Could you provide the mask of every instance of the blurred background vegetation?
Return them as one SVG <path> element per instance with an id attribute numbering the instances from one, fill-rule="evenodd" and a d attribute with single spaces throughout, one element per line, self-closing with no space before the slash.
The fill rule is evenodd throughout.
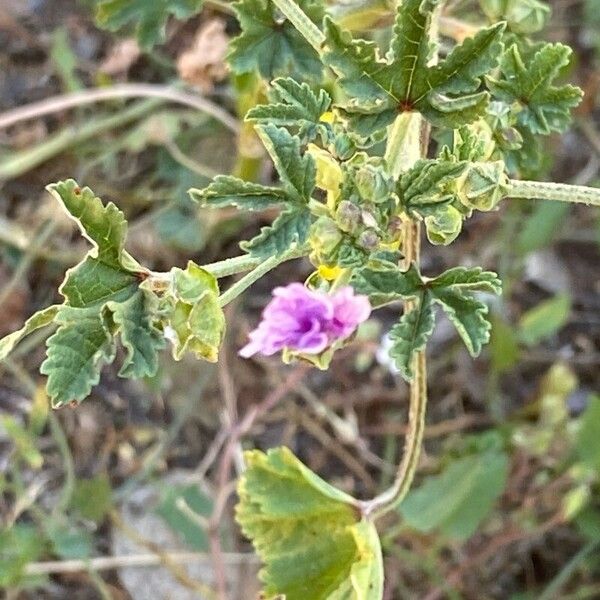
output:
<path id="1" fill-rule="evenodd" d="M 280 268 L 227 309 L 229 329 L 220 364 L 211 367 L 188 358 L 177 364 L 165 355 L 156 379 L 126 382 L 108 368 L 90 398 L 77 408 L 50 412 L 38 368 L 44 353 L 44 333 L 30 337 L 0 368 L 0 588 L 8 599 L 213 599 L 215 576 L 228 579 L 231 599 L 255 598 L 257 562 L 233 521 L 234 486 L 241 448 L 286 444 L 316 472 L 353 494 L 365 497 L 389 484 L 404 441 L 408 388 L 381 357 L 380 325 L 393 314 L 381 312 L 364 327 L 357 342 L 339 354 L 327 373 L 282 364 L 276 359 L 240 360 L 236 354 L 275 285 L 305 278 L 311 267 L 300 262 Z M 382 524 L 388 599 L 600 599 L 600 213 L 589 208 L 523 201 L 505 204 L 497 213 L 477 213 L 457 242 L 448 248 L 425 247 L 423 272 L 474 264 L 497 270 L 504 281 L 504 296 L 492 304 L 494 333 L 486 353 L 473 363 L 449 326 L 440 322 L 431 345 L 429 410 L 425 452 L 414 488 L 398 513 Z M 130 222 L 130 251 L 155 271 L 193 260 L 201 264 L 239 253 L 236 240 L 255 231 L 267 217 L 201 209 L 188 200 L 186 189 L 204 186 L 214 174 L 235 172 L 247 178 L 268 179 L 271 170 L 249 128 L 239 121 L 239 135 L 202 111 L 160 99 L 115 99 L 18 122 L 0 130 L 0 337 L 17 328 L 34 311 L 55 302 L 64 271 L 86 253 L 85 243 L 43 189 L 50 182 L 72 176 L 124 210 Z M 1 0 L 0 5 L 0 123 L 5 110 L 47 98 L 130 82 L 147 82 L 165 89 L 177 86 L 192 99 L 201 95 L 235 115 L 243 114 L 262 94 L 253 75 L 230 77 L 225 60 L 228 40 L 240 30 L 229 3 L 208 0 L 199 14 L 188 0 L 113 0 L 112 5 L 146 6 L 130 20 L 113 16 L 112 33 L 96 25 L 94 0 Z M 568 76 L 587 92 L 569 133 L 547 139 L 539 160 L 528 162 L 526 177 L 600 186 L 600 0 L 554 0 L 545 37 L 572 45 L 576 54 Z M 474 23 L 481 17 L 476 1 L 451 1 L 454 16 Z M 260 408 L 250 427 L 240 431 L 239 423 L 253 405 Z M 178 19 L 160 20 L 169 1 Z"/>

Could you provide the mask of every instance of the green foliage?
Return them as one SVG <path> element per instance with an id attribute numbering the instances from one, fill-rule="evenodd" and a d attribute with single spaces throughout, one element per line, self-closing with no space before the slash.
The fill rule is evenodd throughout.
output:
<path id="1" fill-rule="evenodd" d="M 577 438 L 576 446 L 578 454 L 583 463 L 600 474 L 600 437 L 598 434 L 598 430 L 600 422 L 600 396 L 596 395 L 590 396 L 585 412 L 581 417 L 581 423 Z"/>
<path id="2" fill-rule="evenodd" d="M 285 129 L 271 124 L 259 124 L 256 129 L 272 160 L 283 185 L 280 189 L 247 182 L 231 177 L 219 177 L 204 190 L 190 189 L 192 199 L 217 207 L 231 205 L 250 210 L 260 210 L 275 204 L 282 204 L 285 208 L 270 226 L 262 228 L 260 234 L 248 241 L 240 242 L 240 247 L 251 255 L 260 258 L 283 254 L 295 245 L 302 246 L 307 240 L 312 218 L 308 205 L 315 186 L 317 173 L 314 159 L 309 153 L 301 154 L 300 140 Z"/>
<path id="3" fill-rule="evenodd" d="M 560 86 L 553 85 L 554 80 L 559 76 L 564 67 L 568 65 L 572 51 L 566 45 L 558 44 L 544 44 L 534 55 L 524 57 L 517 44 L 513 44 L 506 52 L 501 62 L 500 68 L 502 73 L 502 79 L 489 78 L 489 85 L 495 97 L 504 102 L 517 105 L 517 123 L 535 134 L 547 134 L 564 131 L 570 122 L 570 110 L 581 102 L 582 92 L 579 88 L 568 84 Z"/>
<path id="4" fill-rule="evenodd" d="M 418 299 L 415 306 L 403 314 L 401 318 L 390 330 L 389 337 L 391 341 L 390 356 L 404 378 L 410 381 L 413 377 L 413 359 L 416 353 L 424 349 L 426 344 L 434 329 L 435 323 L 435 312 L 431 295 L 425 291 Z"/>
<path id="5" fill-rule="evenodd" d="M 185 270 L 177 268 L 172 269 L 172 278 L 170 287 L 164 299 L 164 309 L 168 316 L 168 334 L 171 339 L 173 357 L 179 361 L 185 352 L 191 351 L 199 358 L 215 363 L 218 358 L 218 353 L 225 331 L 225 318 L 218 299 L 219 291 L 217 281 L 213 275 L 190 261 Z"/>
<path id="6" fill-rule="evenodd" d="M 319 131 L 326 126 L 321 120 L 322 115 L 330 109 L 331 99 L 325 90 L 315 93 L 307 83 L 297 83 L 294 79 L 286 78 L 281 78 L 273 81 L 269 90 L 269 104 L 257 105 L 247 113 L 246 120 L 254 121 L 260 123 L 269 123 L 281 127 L 291 127 L 298 131 L 299 136 L 309 139 L 314 139 Z"/>
<path id="7" fill-rule="evenodd" d="M 166 25 L 170 16 L 180 19 L 186 19 L 199 12 L 202 8 L 203 0 L 100 0 L 97 5 L 96 18 L 99 25 L 112 31 L 116 31 L 126 26 L 135 26 L 135 33 L 141 47 L 148 50 L 165 40 Z"/>
<path id="8" fill-rule="evenodd" d="M 0 361 L 4 360 L 21 340 L 28 335 L 39 329 L 49 325 L 53 322 L 57 314 L 59 306 L 51 306 L 43 310 L 39 311 L 27 320 L 22 328 L 8 335 L 0 340 Z"/>
<path id="9" fill-rule="evenodd" d="M 240 247 L 251 255 L 260 258 L 267 258 L 271 256 L 283 254 L 295 245 L 302 246 L 308 238 L 311 221 L 311 213 L 305 209 L 292 209 L 281 213 L 270 226 L 263 227 L 259 235 L 247 242 L 241 242 Z"/>
<path id="10" fill-rule="evenodd" d="M 241 479 L 238 488 L 240 499 L 236 512 L 236 517 L 244 532 L 252 541 L 265 566 L 260 575 L 265 587 L 265 598 L 273 598 L 281 593 L 288 600 L 303 600 L 308 597 L 318 600 L 380 600 L 383 589 L 383 579 L 381 551 L 378 537 L 373 524 L 358 519 L 353 499 L 322 480 L 305 466 L 287 448 L 276 448 L 265 454 L 259 451 L 246 452 L 247 469 Z"/>
<path id="11" fill-rule="evenodd" d="M 437 475 L 428 477 L 421 486 L 410 492 L 400 507 L 400 511 L 407 524 L 420 531 L 427 533 L 437 529 L 445 536 L 461 540 L 469 538 L 484 519 L 488 516 L 505 487 L 508 471 L 508 458 L 501 450 L 491 448 L 482 452 L 453 460 Z"/>
<path id="12" fill-rule="evenodd" d="M 283 18 L 271 0 L 241 0 L 233 5 L 242 30 L 239 36 L 230 42 L 228 59 L 233 71 L 238 74 L 257 71 L 263 78 L 270 80 L 280 76 L 291 76 L 302 78 L 320 79 L 322 69 L 322 65 L 317 53 L 287 19 Z M 320 23 L 324 15 L 323 4 L 317 0 L 299 0 L 298 5 L 314 23 Z"/>
<path id="13" fill-rule="evenodd" d="M 84 237 L 94 246 L 83 261 L 69 271 L 60 289 L 66 301 L 57 311 L 54 320 L 60 327 L 48 340 L 47 358 L 42 365 L 41 372 L 48 375 L 47 391 L 55 406 L 84 399 L 99 380 L 100 368 L 114 359 L 116 351 L 115 336 L 119 335 L 127 353 L 119 375 L 126 377 L 141 377 L 155 374 L 158 364 L 156 352 L 164 346 L 163 338 L 152 322 L 151 314 L 153 297 L 139 286 L 146 274 L 124 250 L 127 226 L 123 213 L 112 203 L 106 205 L 88 188 L 81 189 L 72 179 L 48 187 L 50 191 L 80 228 Z"/>
<path id="14" fill-rule="evenodd" d="M 44 460 L 42 455 L 38 449 L 36 443 L 36 437 L 33 432 L 29 431 L 18 422 L 18 420 L 10 415 L 0 415 L 0 423 L 5 433 L 14 445 L 17 458 L 25 462 L 33 469 L 39 469 L 42 467 Z"/>
<path id="15" fill-rule="evenodd" d="M 103 474 L 87 479 L 77 479 L 71 499 L 71 507 L 77 514 L 83 518 L 97 523 L 101 523 L 112 508 L 112 490 L 108 476 Z"/>
<path id="16" fill-rule="evenodd" d="M 519 321 L 519 336 L 522 342 L 528 345 L 535 345 L 540 341 L 556 333 L 561 327 L 565 325 L 569 317 L 571 309 L 571 301 L 569 296 L 565 294 L 561 294 L 554 297 L 541 303 L 524 313 Z"/>
<path id="17" fill-rule="evenodd" d="M 0 531 L 0 588 L 7 589 L 14 585 L 22 582 L 26 565 L 38 559 L 45 551 L 44 545 L 40 540 L 38 531 L 33 526 L 19 523 Z"/>
<path id="18" fill-rule="evenodd" d="M 403 376 L 408 380 L 412 379 L 412 363 L 415 353 L 423 348 L 433 329 L 434 321 L 433 304 L 438 304 L 448 316 L 472 356 L 478 356 L 483 346 L 489 341 L 491 327 L 487 317 L 488 308 L 484 302 L 473 296 L 475 292 L 501 294 L 501 283 L 495 273 L 477 268 L 455 267 L 432 279 L 420 276 L 414 265 L 407 273 L 402 273 L 398 267 L 388 263 L 377 268 L 366 267 L 360 270 L 351 282 L 358 292 L 368 295 L 375 303 L 390 302 L 395 300 L 417 298 L 417 304 L 392 329 L 390 336 L 392 340 L 390 355 Z"/>
<path id="19" fill-rule="evenodd" d="M 5 358 L 22 338 L 40 327 L 55 324 L 59 328 L 47 341 L 47 356 L 40 369 L 41 373 L 48 376 L 47 391 L 54 407 L 83 400 L 99 380 L 101 369 L 115 359 L 118 339 L 126 352 L 118 375 L 129 378 L 152 377 L 158 370 L 158 353 L 165 345 L 165 335 L 172 341 L 174 358 L 180 359 L 185 351 L 192 351 L 199 358 L 214 362 L 217 358 L 225 327 L 224 315 L 218 300 L 219 289 L 214 276 L 190 261 L 186 270 L 175 269 L 156 288 L 149 284 L 153 274 L 137 263 L 124 249 L 127 227 L 123 213 L 112 203 L 106 205 L 88 188 L 81 188 L 72 180 L 48 186 L 50 191 L 80 228 L 84 236 L 93 246 L 84 259 L 68 272 L 60 290 L 65 299 L 62 305 L 49 307 L 30 318 L 23 328 L 0 341 L 0 360 Z"/>
<path id="20" fill-rule="evenodd" d="M 436 0 L 405 0 L 397 10 L 390 50 L 385 59 L 380 56 L 376 45 L 372 42 L 352 39 L 350 33 L 343 31 L 329 18 L 324 19 L 326 40 L 323 61 L 339 75 L 339 83 L 351 100 L 342 107 L 353 119 L 353 124 L 361 134 L 367 135 L 390 124 L 397 114 L 404 111 L 419 111 L 433 124 L 449 127 L 456 127 L 472 121 L 484 113 L 489 99 L 487 92 L 479 92 L 481 78 L 496 66 L 502 51 L 501 36 L 505 26 L 501 23 L 482 30 L 453 49 L 444 61 L 434 66 L 429 65 L 430 52 L 429 31 Z"/>
<path id="21" fill-rule="evenodd" d="M 211 500 L 200 491 L 198 485 L 173 485 L 161 490 L 161 496 L 156 511 L 166 522 L 172 530 L 176 532 L 189 547 L 197 551 L 207 551 L 209 547 L 207 532 L 180 507 L 182 503 L 196 514 L 209 518 L 213 508 Z"/>
<path id="22" fill-rule="evenodd" d="M 479 0 L 481 7 L 491 21 L 497 21 L 503 19 L 507 21 L 508 27 L 511 31 L 520 34 L 531 34 L 543 29 L 549 19 L 551 11 L 549 5 L 539 0 Z"/>
<path id="23" fill-rule="evenodd" d="M 214 179 L 208 187 L 202 190 L 191 188 L 190 193 L 192 199 L 210 207 L 219 208 L 229 206 L 234 206 L 240 209 L 254 211 L 258 211 L 292 201 L 291 197 L 281 188 L 271 187 L 244 181 L 234 177 L 220 175 Z"/>
<path id="24" fill-rule="evenodd" d="M 61 518 L 52 520 L 48 524 L 45 529 L 46 535 L 51 545 L 53 553 L 63 560 L 88 558 L 92 553 L 92 538 L 89 532 Z"/>

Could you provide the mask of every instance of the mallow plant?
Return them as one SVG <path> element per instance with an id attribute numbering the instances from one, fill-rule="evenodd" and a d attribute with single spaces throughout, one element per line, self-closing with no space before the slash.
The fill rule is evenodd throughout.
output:
<path id="1" fill-rule="evenodd" d="M 502 292 L 498 275 L 478 267 L 457 266 L 441 273 L 422 272 L 419 263 L 421 238 L 434 245 L 451 245 L 475 211 L 502 210 L 502 203 L 532 199 L 600 205 L 600 189 L 524 180 L 536 159 L 541 137 L 564 131 L 583 94 L 579 88 L 559 82 L 572 53 L 566 45 L 528 39 L 543 28 L 549 9 L 537 0 L 480 0 L 482 12 L 459 32 L 439 0 L 402 0 L 394 11 L 385 3 L 347 3 L 326 8 L 317 0 L 241 0 L 234 5 L 242 31 L 231 43 L 229 61 L 234 74 L 249 73 L 264 80 L 264 103 L 254 105 L 246 116 L 274 164 L 274 183 L 260 183 L 219 175 L 206 188 L 189 190 L 194 201 L 215 209 L 234 206 L 245 211 L 278 210 L 276 218 L 253 238 L 240 242 L 241 255 L 218 262 L 154 273 L 126 251 L 127 223 L 121 210 L 71 179 L 47 187 L 91 244 L 86 258 L 69 270 L 59 290 L 64 302 L 39 311 L 0 343 L 0 358 L 5 358 L 22 338 L 41 327 L 53 327 L 42 368 L 53 407 L 82 402 L 122 346 L 121 377 L 151 377 L 157 370 L 159 352 L 169 347 L 175 361 L 187 353 L 211 362 L 217 361 L 226 326 L 223 308 L 280 263 L 306 257 L 315 268 L 307 280 L 277 287 L 240 356 L 279 355 L 285 362 L 302 360 L 326 370 L 336 351 L 351 342 L 358 326 L 382 306 L 398 307 L 398 318 L 389 332 L 391 360 L 410 385 L 408 427 L 403 455 L 391 487 L 373 498 L 358 500 L 313 474 L 287 447 L 248 451 L 238 489 L 237 521 L 264 563 L 261 573 L 265 598 L 381 600 L 384 593 L 384 570 L 377 526 L 379 518 L 399 506 L 412 484 L 422 444 L 427 400 L 426 345 L 434 330 L 436 311 L 444 311 L 472 356 L 478 356 L 491 334 L 484 297 Z M 377 30 L 377 42 L 356 37 L 351 30 Z M 222 277 L 245 273 L 225 290 L 220 287 Z M 105 20 L 118 3 L 103 2 Z"/>

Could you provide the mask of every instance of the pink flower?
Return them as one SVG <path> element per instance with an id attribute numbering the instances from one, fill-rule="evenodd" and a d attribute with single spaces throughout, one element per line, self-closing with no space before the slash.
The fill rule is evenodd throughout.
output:
<path id="1" fill-rule="evenodd" d="M 371 307 L 366 296 L 356 295 L 351 287 L 345 287 L 332 294 L 311 290 L 299 283 L 293 283 L 283 287 L 278 287 L 273 290 L 273 298 L 263 311 L 262 319 L 257 328 L 250 333 L 250 342 L 238 352 L 243 357 L 247 358 L 257 353 L 261 353 L 268 356 L 285 349 L 298 352 L 317 355 L 337 341 L 345 339 L 355 331 L 359 324 L 365 321 L 370 315 Z"/>

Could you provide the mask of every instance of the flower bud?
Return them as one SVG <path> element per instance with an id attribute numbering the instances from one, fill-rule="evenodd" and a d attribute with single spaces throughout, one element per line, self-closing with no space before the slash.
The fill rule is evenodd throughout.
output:
<path id="1" fill-rule="evenodd" d="M 506 20 L 511 31 L 522 34 L 531 34 L 541 30 L 545 25 L 550 15 L 550 8 L 544 3 L 539 0 L 479 0 L 483 10 L 492 21 Z"/>
<path id="2" fill-rule="evenodd" d="M 492 210 L 504 196 L 507 189 L 508 179 L 505 173 L 505 164 L 501 161 L 484 163 L 472 163 L 460 177 L 456 183 L 457 194 L 461 203 L 468 208 L 484 211 Z"/>
<path id="3" fill-rule="evenodd" d="M 323 216 L 317 219 L 312 225 L 310 230 L 309 241 L 312 250 L 319 255 L 327 255 L 332 252 L 342 239 L 342 233 L 339 229 L 335 221 L 329 217 Z"/>
<path id="4" fill-rule="evenodd" d="M 388 199 L 391 193 L 391 188 L 390 181 L 382 170 L 370 164 L 366 164 L 359 169 L 356 175 L 355 180 L 357 189 L 361 197 L 366 200 L 376 203 L 382 202 Z"/>
<path id="5" fill-rule="evenodd" d="M 433 215 L 428 216 L 424 219 L 427 232 L 427 236 L 430 242 L 435 245 L 447 245 L 454 241 L 459 234 L 462 228 L 462 215 L 457 209 L 450 205 L 439 207 Z"/>
<path id="6" fill-rule="evenodd" d="M 316 179 L 316 183 L 317 187 L 327 192 L 328 204 L 330 207 L 334 205 L 340 193 L 340 189 L 343 179 L 343 172 L 338 162 L 332 157 L 330 153 L 313 144 L 309 144 L 307 150 L 308 154 L 312 156 L 315 161 L 317 174 Z"/>
<path id="7" fill-rule="evenodd" d="M 374 230 L 370 229 L 365 229 L 360 235 L 358 241 L 359 245 L 367 251 L 371 251 L 375 250 L 378 246 L 379 242 L 379 238 L 377 234 Z"/>
<path id="8" fill-rule="evenodd" d="M 340 229 L 345 232 L 351 233 L 355 231 L 359 224 L 361 219 L 361 209 L 354 203 L 347 200 L 342 200 L 339 204 L 336 210 L 335 217 L 335 221 Z"/>
<path id="9" fill-rule="evenodd" d="M 354 142 L 349 136 L 345 135 L 339 135 L 335 137 L 333 148 L 333 154 L 341 160 L 346 160 L 350 158 L 356 151 L 356 147 Z"/>

